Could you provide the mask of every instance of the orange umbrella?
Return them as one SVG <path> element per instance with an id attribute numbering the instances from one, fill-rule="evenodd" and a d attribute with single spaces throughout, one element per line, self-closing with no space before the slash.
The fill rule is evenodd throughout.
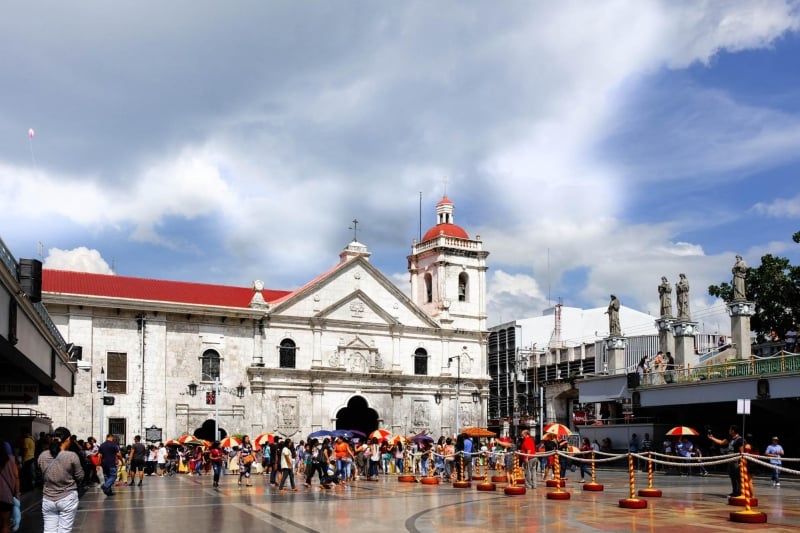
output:
<path id="1" fill-rule="evenodd" d="M 265 445 L 273 443 L 275 435 L 271 433 L 262 433 L 255 437 L 253 441 L 254 445 L 259 449 Z"/>
<path id="2" fill-rule="evenodd" d="M 567 427 L 561 424 L 556 423 L 546 424 L 543 429 L 545 433 L 549 433 L 555 435 L 559 437 L 563 437 L 568 436 L 572 434 L 571 430 Z"/>
<path id="3" fill-rule="evenodd" d="M 692 428 L 687 426 L 676 426 L 668 431 L 665 435 L 672 436 L 698 436 L 699 432 Z"/>
<path id="4" fill-rule="evenodd" d="M 231 436 L 223 438 L 220 442 L 220 446 L 223 448 L 230 448 L 237 447 L 241 446 L 241 441 Z"/>
<path id="5" fill-rule="evenodd" d="M 166 447 L 167 446 L 179 446 L 182 444 L 176 439 L 169 439 L 164 443 Z"/>
<path id="6" fill-rule="evenodd" d="M 185 444 L 187 441 L 192 440 L 200 440 L 195 437 L 192 435 L 188 435 L 188 434 L 180 437 L 176 440 L 181 444 Z"/>
<path id="7" fill-rule="evenodd" d="M 391 432 L 385 429 L 378 429 L 370 433 L 369 437 L 377 439 L 380 441 L 386 439 L 388 440 L 391 436 Z"/>

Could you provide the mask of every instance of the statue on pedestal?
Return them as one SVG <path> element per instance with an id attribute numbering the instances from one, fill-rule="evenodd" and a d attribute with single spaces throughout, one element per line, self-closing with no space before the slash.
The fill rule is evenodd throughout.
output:
<path id="1" fill-rule="evenodd" d="M 672 289 L 665 275 L 661 277 L 661 283 L 658 287 L 658 291 L 660 300 L 660 317 L 672 317 L 671 302 L 671 295 Z"/>
<path id="2" fill-rule="evenodd" d="M 736 255 L 735 263 L 732 269 L 733 279 L 733 301 L 746 301 L 745 278 L 748 268 L 741 255 Z"/>
<path id="3" fill-rule="evenodd" d="M 680 273 L 680 281 L 676 284 L 677 308 L 678 319 L 687 321 L 691 320 L 689 304 L 689 282 L 684 273 Z"/>
<path id="4" fill-rule="evenodd" d="M 619 319 L 620 302 L 613 293 L 610 297 L 611 299 L 606 312 L 609 316 L 609 336 L 613 337 L 617 337 L 621 336 L 621 329 Z"/>

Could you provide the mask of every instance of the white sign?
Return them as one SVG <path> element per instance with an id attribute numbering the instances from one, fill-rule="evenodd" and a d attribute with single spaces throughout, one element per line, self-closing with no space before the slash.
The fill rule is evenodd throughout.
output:
<path id="1" fill-rule="evenodd" d="M 751 407 L 751 399 L 737 399 L 737 414 L 746 415 L 750 415 Z"/>

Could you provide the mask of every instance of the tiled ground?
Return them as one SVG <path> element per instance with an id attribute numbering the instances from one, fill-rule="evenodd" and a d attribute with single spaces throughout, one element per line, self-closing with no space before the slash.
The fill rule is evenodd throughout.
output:
<path id="1" fill-rule="evenodd" d="M 447 484 L 431 485 L 398 482 L 393 475 L 376 482 L 358 481 L 345 487 L 328 491 L 316 486 L 306 490 L 301 483 L 299 492 L 280 493 L 268 485 L 263 477 L 254 478 L 254 487 L 238 488 L 236 476 L 224 476 L 220 490 L 212 489 L 210 476 L 192 477 L 181 475 L 170 478 L 146 478 L 142 488 L 119 487 L 111 498 L 94 488 L 82 499 L 75 532 L 249 532 L 390 532 L 479 531 L 504 532 L 639 531 L 658 532 L 681 531 L 705 532 L 762 530 L 764 525 L 734 524 L 729 519 L 730 512 L 742 510 L 726 503 L 730 486 L 727 476 L 689 477 L 656 475 L 654 485 L 665 494 L 662 498 L 648 499 L 648 508 L 639 510 L 620 508 L 618 501 L 630 495 L 627 473 L 619 471 L 600 471 L 597 480 L 605 485 L 604 492 L 587 492 L 570 480 L 566 488 L 572 498 L 564 501 L 547 499 L 546 492 L 555 490 L 540 486 L 521 496 L 505 496 L 500 485 L 496 492 L 477 492 L 474 481 L 469 489 L 456 489 Z M 800 480 L 785 480 L 778 490 L 762 479 L 755 482 L 759 506 L 753 509 L 766 513 L 770 532 L 800 532 Z M 32 493 L 22 500 L 25 511 L 22 532 L 42 531 L 39 503 Z M 637 477 L 637 490 L 646 486 L 646 474 Z"/>

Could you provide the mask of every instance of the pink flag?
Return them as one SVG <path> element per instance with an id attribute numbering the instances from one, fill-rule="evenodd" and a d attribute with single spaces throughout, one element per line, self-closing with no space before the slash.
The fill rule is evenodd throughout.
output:
<path id="1" fill-rule="evenodd" d="M 35 132 L 33 128 L 30 128 L 28 131 L 28 135 L 30 139 L 33 139 L 35 135 Z"/>

